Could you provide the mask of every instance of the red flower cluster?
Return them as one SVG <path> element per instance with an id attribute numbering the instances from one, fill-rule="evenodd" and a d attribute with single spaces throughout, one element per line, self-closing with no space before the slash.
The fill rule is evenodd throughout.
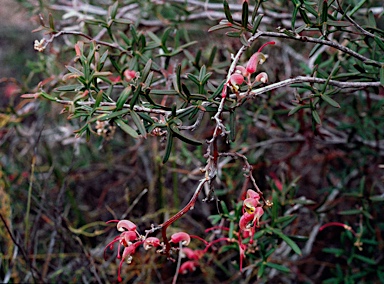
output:
<path id="1" fill-rule="evenodd" d="M 132 222 L 128 220 L 111 220 L 106 223 L 111 223 L 116 222 L 118 231 L 123 232 L 113 239 L 106 247 L 104 251 L 104 258 L 106 258 L 106 251 L 108 248 L 113 251 L 114 244 L 118 241 L 118 251 L 117 258 L 121 260 L 119 265 L 118 272 L 118 282 L 122 281 L 121 274 L 121 267 L 125 260 L 129 264 L 132 260 L 132 256 L 136 251 L 139 246 L 143 244 L 144 249 L 148 250 L 152 247 L 158 247 L 160 244 L 160 240 L 155 237 L 148 237 L 146 238 L 138 233 L 136 225 Z M 122 255 L 120 253 L 120 247 L 124 247 Z"/>
<path id="2" fill-rule="evenodd" d="M 260 47 L 258 51 L 252 55 L 245 67 L 243 66 L 236 66 L 235 72 L 231 75 L 228 82 L 232 87 L 236 88 L 240 85 L 247 79 L 247 83 L 250 87 L 252 85 L 251 80 L 251 75 L 256 72 L 258 65 L 264 63 L 267 57 L 267 56 L 261 53 L 262 49 L 267 45 L 276 43 L 272 41 L 266 43 Z M 268 82 L 268 75 L 264 72 L 262 72 L 255 77 L 255 82 L 260 82 L 264 83 Z"/>
<path id="3" fill-rule="evenodd" d="M 121 282 L 122 281 L 121 274 L 121 269 L 124 262 L 131 263 L 134 254 L 141 244 L 146 251 L 153 247 L 162 247 L 158 252 L 163 252 L 165 248 L 165 244 L 155 237 L 148 237 L 140 234 L 137 230 L 137 226 L 132 222 L 128 220 L 111 220 L 106 223 L 117 223 L 116 229 L 122 233 L 117 236 L 108 244 L 104 250 L 104 257 L 106 260 L 106 253 L 107 249 L 113 250 L 115 243 L 118 243 L 118 249 L 117 258 L 120 259 L 120 262 L 118 270 L 118 281 Z M 190 243 L 191 236 L 184 232 L 179 232 L 173 234 L 170 238 L 170 243 L 179 244 L 186 246 Z M 123 251 L 121 255 L 121 249 L 123 246 Z"/>

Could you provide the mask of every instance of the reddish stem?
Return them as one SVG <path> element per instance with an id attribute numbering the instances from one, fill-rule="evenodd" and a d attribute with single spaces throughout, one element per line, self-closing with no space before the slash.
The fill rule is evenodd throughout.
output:
<path id="1" fill-rule="evenodd" d="M 214 226 L 205 230 L 205 233 L 207 233 L 213 230 L 219 229 L 222 230 L 227 231 L 231 230 L 227 227 L 219 226 Z"/>
<path id="2" fill-rule="evenodd" d="M 166 253 L 169 257 L 169 252 L 171 248 L 171 246 L 166 235 L 166 230 L 171 224 L 175 222 L 179 219 L 186 213 L 193 208 L 200 193 L 207 179 L 203 179 L 200 183 L 191 199 L 186 206 L 169 219 L 160 225 L 159 226 L 162 230 L 162 237 L 164 241 L 166 248 Z"/>

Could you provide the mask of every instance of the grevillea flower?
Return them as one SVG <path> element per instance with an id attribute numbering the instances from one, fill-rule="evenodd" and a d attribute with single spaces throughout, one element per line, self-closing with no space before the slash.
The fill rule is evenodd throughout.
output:
<path id="1" fill-rule="evenodd" d="M 176 243 L 180 243 L 180 241 L 182 245 L 188 246 L 190 242 L 190 235 L 184 232 L 177 232 L 179 233 L 175 233 L 171 236 L 171 240 L 170 242 Z"/>
<path id="2" fill-rule="evenodd" d="M 134 223 L 128 220 L 120 220 L 122 221 L 118 221 L 117 226 L 117 230 L 121 232 L 126 231 L 135 231 L 137 227 Z M 114 220 L 110 220 L 112 221 L 109 221 L 106 223 L 116 221 Z"/>
<path id="3" fill-rule="evenodd" d="M 271 41 L 272 42 L 268 42 L 262 45 L 257 52 L 252 55 L 248 62 L 246 66 L 246 71 L 250 74 L 254 74 L 252 73 L 256 72 L 258 64 L 260 64 L 264 63 L 267 57 L 262 53 L 261 52 L 263 48 L 267 45 L 271 44 L 275 44 L 275 42 Z"/>
<path id="4" fill-rule="evenodd" d="M 269 82 L 268 81 L 268 77 L 267 73 L 263 72 L 260 73 L 256 76 L 255 81 L 265 83 Z"/>
<path id="5" fill-rule="evenodd" d="M 179 271 L 179 273 L 184 274 L 195 271 L 198 264 L 196 261 L 190 260 L 185 262 L 180 266 Z"/>
<path id="6" fill-rule="evenodd" d="M 235 73 L 230 76 L 230 83 L 232 86 L 237 87 L 237 86 L 242 84 L 244 82 L 244 78 L 242 74 L 238 73 Z"/>
<path id="7" fill-rule="evenodd" d="M 137 77 L 138 73 L 136 71 L 127 69 L 127 71 L 126 69 L 123 73 L 125 80 L 129 82 L 130 81 L 131 81 Z"/>
<path id="8" fill-rule="evenodd" d="M 144 249 L 147 250 L 153 247 L 158 247 L 160 244 L 160 240 L 158 238 L 154 237 L 149 237 L 145 239 L 143 245 Z"/>
<path id="9" fill-rule="evenodd" d="M 181 251 L 187 258 L 192 260 L 196 260 L 201 259 L 205 252 L 204 250 L 195 250 L 185 247 L 181 249 Z"/>
<path id="10" fill-rule="evenodd" d="M 142 244 L 145 241 L 141 240 L 144 238 L 136 231 L 136 225 L 132 222 L 128 220 L 111 220 L 106 223 L 117 223 L 116 228 L 121 234 L 116 237 L 108 244 L 104 250 L 104 257 L 106 260 L 106 250 L 108 249 L 113 250 L 115 243 L 118 243 L 118 250 L 117 257 L 120 261 L 118 271 L 118 281 L 120 282 L 122 281 L 121 274 L 121 269 L 124 262 L 130 263 L 132 260 L 132 256 L 135 252 L 138 246 Z M 121 247 L 124 247 L 122 255 L 121 252 Z"/>
<path id="11" fill-rule="evenodd" d="M 258 201 L 260 200 L 260 195 L 256 192 L 254 190 L 248 189 L 247 191 L 246 198 L 252 198 Z"/>

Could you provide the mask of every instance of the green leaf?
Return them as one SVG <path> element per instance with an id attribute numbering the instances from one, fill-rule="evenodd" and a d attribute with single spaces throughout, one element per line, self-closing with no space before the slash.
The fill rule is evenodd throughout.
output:
<path id="1" fill-rule="evenodd" d="M 289 111 L 288 116 L 290 116 L 294 114 L 300 110 L 305 108 L 309 108 L 311 106 L 307 105 L 298 105 L 296 106 L 292 109 Z"/>
<path id="2" fill-rule="evenodd" d="M 299 9 L 299 5 L 296 5 L 294 9 L 292 14 L 291 25 L 291 29 L 294 30 L 295 30 L 295 26 L 297 15 Z"/>
<path id="3" fill-rule="evenodd" d="M 229 28 L 231 24 L 227 22 L 228 23 L 223 23 L 213 26 L 207 30 L 209 31 L 207 32 L 211 32 L 222 29 Z"/>
<path id="4" fill-rule="evenodd" d="M 327 20 L 327 24 L 330 26 L 339 27 L 348 27 L 352 25 L 350 22 L 346 21 L 341 21 Z"/>
<path id="5" fill-rule="evenodd" d="M 295 218 L 296 220 L 297 215 L 286 215 L 288 216 L 283 216 L 275 219 L 274 223 L 276 224 L 281 223 L 289 222 L 289 223 L 293 221 Z"/>
<path id="6" fill-rule="evenodd" d="M 320 94 L 322 99 L 326 102 L 332 106 L 336 108 L 340 108 L 340 106 L 337 102 L 327 95 L 325 94 Z"/>
<path id="7" fill-rule="evenodd" d="M 343 256 L 342 255 L 346 252 L 342 249 L 336 248 L 324 248 L 322 251 L 326 253 L 330 253 L 335 255 L 337 257 Z"/>
<path id="8" fill-rule="evenodd" d="M 256 33 L 259 26 L 261 22 L 261 21 L 264 16 L 263 14 L 259 14 L 259 16 L 258 14 L 255 20 L 254 19 L 252 30 L 252 34 L 255 34 Z"/>
<path id="9" fill-rule="evenodd" d="M 321 20 L 320 26 L 321 25 L 322 25 L 327 22 L 328 14 L 328 5 L 327 1 L 323 1 L 323 0 L 321 1 L 322 3 Z"/>
<path id="10" fill-rule="evenodd" d="M 163 159 L 163 164 L 165 164 L 168 160 L 170 156 L 172 148 L 173 142 L 173 132 L 169 129 L 168 128 L 167 135 L 167 143 L 164 156 Z"/>
<path id="11" fill-rule="evenodd" d="M 348 16 L 352 17 L 353 15 L 354 14 L 365 4 L 366 0 L 362 0 L 356 5 L 355 5 L 351 12 L 348 13 Z"/>
<path id="12" fill-rule="evenodd" d="M 250 45 L 244 33 L 242 33 L 240 37 L 240 41 L 244 46 L 249 47 Z"/>
<path id="13" fill-rule="evenodd" d="M 98 120 L 103 121 L 112 119 L 117 117 L 121 117 L 128 113 L 129 111 L 129 109 L 122 109 L 124 110 L 114 111 L 108 114 L 103 114 L 96 117 L 95 120 Z"/>
<path id="14" fill-rule="evenodd" d="M 376 261 L 373 260 L 373 259 L 360 255 L 356 254 L 355 253 L 354 258 L 359 260 L 363 262 L 363 263 L 372 264 L 370 265 L 375 265 L 377 264 Z"/>
<path id="15" fill-rule="evenodd" d="M 243 33 L 241 32 L 228 32 L 225 34 L 229 37 L 231 37 L 240 38 Z"/>
<path id="16" fill-rule="evenodd" d="M 151 69 L 152 61 L 153 60 L 149 59 L 146 64 L 142 72 L 141 73 L 141 82 L 145 82 L 147 78 L 147 76 L 148 76 Z"/>
<path id="17" fill-rule="evenodd" d="M 315 122 L 320 125 L 321 123 L 321 119 L 319 115 L 316 110 L 312 110 L 312 116 Z"/>
<path id="18" fill-rule="evenodd" d="M 268 262 L 266 262 L 266 266 L 270 267 L 285 273 L 289 273 L 292 271 L 289 268 L 279 264 Z"/>
<path id="19" fill-rule="evenodd" d="M 380 69 L 380 83 L 383 88 L 384 86 L 384 64 Z"/>
<path id="20" fill-rule="evenodd" d="M 380 48 L 380 49 L 384 51 L 384 43 L 380 38 L 376 37 L 374 39 L 376 43 Z"/>
<path id="21" fill-rule="evenodd" d="M 94 110 L 98 107 L 99 107 L 100 104 L 103 98 L 103 90 L 100 90 L 97 95 L 96 98 L 95 105 L 94 103 L 93 110 Z"/>
<path id="22" fill-rule="evenodd" d="M 54 22 L 54 21 L 53 17 L 51 13 L 49 13 L 49 25 L 52 31 L 55 31 Z"/>
<path id="23" fill-rule="evenodd" d="M 129 135 L 134 138 L 138 138 L 138 134 L 137 133 L 132 127 L 127 124 L 121 119 L 115 119 L 116 124 L 125 132 Z"/>
<path id="24" fill-rule="evenodd" d="M 371 9 L 369 12 L 368 10 L 368 19 L 370 27 L 372 27 L 376 28 L 376 22 L 375 17 Z"/>
<path id="25" fill-rule="evenodd" d="M 247 1 L 243 1 L 242 14 L 242 26 L 246 29 L 247 29 L 248 23 L 249 10 L 248 3 Z"/>
<path id="26" fill-rule="evenodd" d="M 175 136 L 184 142 L 186 142 L 186 143 L 198 146 L 203 144 L 199 141 L 187 137 L 182 135 L 180 131 L 175 124 L 171 124 L 170 127 L 170 128 L 174 135 Z"/>
<path id="27" fill-rule="evenodd" d="M 129 25 L 133 23 L 131 20 L 123 18 L 117 18 L 119 19 L 114 19 L 114 22 L 121 24 L 124 24 Z"/>
<path id="28" fill-rule="evenodd" d="M 115 19 L 117 12 L 118 5 L 118 1 L 115 2 L 115 3 L 108 8 L 108 17 L 111 19 Z"/>
<path id="29" fill-rule="evenodd" d="M 71 66 L 67 65 L 68 66 L 65 66 L 70 72 L 76 75 L 80 76 L 84 76 L 84 73 L 77 69 Z"/>
<path id="30" fill-rule="evenodd" d="M 207 65 L 208 67 L 212 66 L 217 52 L 217 48 L 218 47 L 214 46 L 211 51 Z"/>
<path id="31" fill-rule="evenodd" d="M 77 92 L 83 89 L 85 87 L 81 84 L 77 84 L 73 85 L 68 85 L 59 87 L 54 89 L 55 91 L 60 92 Z"/>
<path id="32" fill-rule="evenodd" d="M 312 25 L 312 23 L 307 14 L 305 10 L 300 7 L 299 10 L 301 16 L 304 22 L 308 25 Z M 308 5 L 305 6 L 308 10 L 310 6 Z"/>
<path id="33" fill-rule="evenodd" d="M 229 130 L 230 128 L 229 138 L 231 142 L 235 141 L 236 135 L 236 115 L 235 111 L 230 111 L 230 125 Z"/>
<path id="34" fill-rule="evenodd" d="M 353 215 L 360 214 L 363 212 L 359 209 L 353 209 L 349 210 L 346 210 L 338 212 L 339 215 Z"/>
<path id="35" fill-rule="evenodd" d="M 221 199 L 220 204 L 224 214 L 227 215 L 229 215 L 229 211 L 224 201 L 222 200 Z"/>
<path id="36" fill-rule="evenodd" d="M 198 78 L 196 78 L 198 77 L 190 73 L 187 74 L 188 79 L 189 79 L 194 82 L 197 86 L 200 86 L 200 82 Z"/>
<path id="37" fill-rule="evenodd" d="M 373 202 L 383 202 L 384 200 L 384 194 L 382 194 L 380 195 L 370 196 L 369 199 Z"/>
<path id="38" fill-rule="evenodd" d="M 233 24 L 234 23 L 230 10 L 228 2 L 225 0 L 224 1 L 224 12 L 226 17 L 229 22 Z"/>
<path id="39" fill-rule="evenodd" d="M 130 114 L 132 118 L 133 121 L 137 127 L 141 135 L 144 135 L 142 136 L 146 137 L 146 130 L 143 123 L 142 122 L 140 117 L 135 111 L 131 110 L 130 109 Z"/>
<path id="40" fill-rule="evenodd" d="M 302 254 L 300 249 L 295 242 L 286 235 L 280 230 L 270 227 L 269 227 L 272 232 L 277 235 L 289 245 L 295 253 L 300 255 Z"/>
<path id="41" fill-rule="evenodd" d="M 258 269 L 257 274 L 258 278 L 261 278 L 263 276 L 265 268 L 266 267 L 265 262 L 261 262 L 260 268 Z"/>
<path id="42" fill-rule="evenodd" d="M 42 97 L 51 101 L 56 101 L 56 98 L 43 91 L 41 91 L 40 96 L 42 96 Z"/>
<path id="43" fill-rule="evenodd" d="M 121 93 L 116 103 L 116 110 L 118 110 L 122 109 L 127 100 L 130 95 L 132 90 L 131 86 L 127 86 Z"/>

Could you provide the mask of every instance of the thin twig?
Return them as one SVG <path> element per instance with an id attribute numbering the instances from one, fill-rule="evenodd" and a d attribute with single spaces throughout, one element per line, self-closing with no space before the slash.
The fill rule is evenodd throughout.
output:
<path id="1" fill-rule="evenodd" d="M 286 86 L 297 83 L 316 83 L 323 84 L 327 82 L 327 79 L 324 79 L 312 77 L 298 76 L 299 77 L 284 80 L 258 89 L 252 90 L 249 94 L 245 93 L 240 93 L 240 97 L 241 96 L 248 98 L 253 98 L 258 95 Z M 381 85 L 380 81 L 370 82 L 345 82 L 333 80 L 329 80 L 327 84 L 341 88 L 352 88 L 357 89 L 371 87 L 380 87 Z"/>
<path id="2" fill-rule="evenodd" d="M 258 33 L 260 37 L 264 36 L 282 38 L 296 40 L 302 42 L 309 42 L 318 44 L 325 45 L 332 47 L 352 56 L 357 59 L 367 64 L 373 65 L 379 67 L 381 67 L 383 63 L 366 57 L 338 43 L 333 41 L 316 38 L 306 36 L 302 36 L 298 34 L 294 36 L 289 36 L 281 32 L 275 32 L 259 31 Z M 283 28 L 282 31 L 284 30 Z"/>

